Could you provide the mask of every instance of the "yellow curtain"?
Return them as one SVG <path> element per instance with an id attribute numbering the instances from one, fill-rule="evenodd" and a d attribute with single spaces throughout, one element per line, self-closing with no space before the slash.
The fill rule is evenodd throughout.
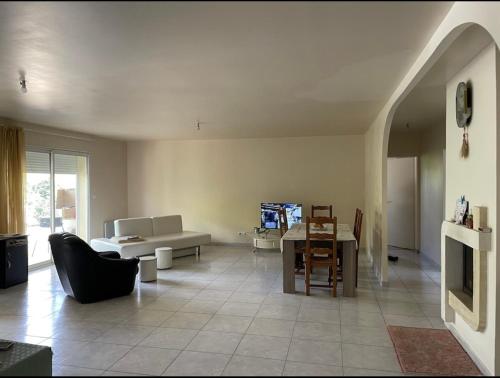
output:
<path id="1" fill-rule="evenodd" d="M 23 129 L 12 127 L 6 127 L 0 126 L 0 234 L 9 233 L 23 233 L 25 228 L 24 219 L 24 199 L 25 177 L 25 148 L 24 133 Z"/>

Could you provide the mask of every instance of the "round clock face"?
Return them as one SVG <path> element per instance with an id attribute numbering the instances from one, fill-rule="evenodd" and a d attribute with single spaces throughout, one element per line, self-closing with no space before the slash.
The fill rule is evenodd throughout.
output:
<path id="1" fill-rule="evenodd" d="M 472 113 L 472 109 L 470 101 L 470 96 L 469 89 L 466 83 L 462 82 L 458 84 L 456 94 L 456 118 L 458 127 L 463 128 L 469 124 Z"/>

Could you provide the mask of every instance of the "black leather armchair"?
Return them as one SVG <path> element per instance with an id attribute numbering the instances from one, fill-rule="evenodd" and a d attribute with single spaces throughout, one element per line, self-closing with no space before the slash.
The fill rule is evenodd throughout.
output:
<path id="1" fill-rule="evenodd" d="M 55 265 L 62 285 L 67 295 L 71 296 L 81 303 L 90 303 L 111 298 L 130 294 L 134 289 L 139 260 L 139 258 L 121 259 L 118 252 L 105 252 L 99 253 L 95 251 L 84 241 L 77 236 L 70 233 L 57 233 L 49 235 L 49 240 Z"/>

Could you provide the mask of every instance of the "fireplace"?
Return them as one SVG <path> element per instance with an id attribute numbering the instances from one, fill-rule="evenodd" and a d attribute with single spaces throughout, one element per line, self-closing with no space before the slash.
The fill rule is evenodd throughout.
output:
<path id="1" fill-rule="evenodd" d="M 467 245 L 463 244 L 463 289 L 462 287 L 463 292 L 471 297 L 473 296 L 473 289 L 474 261 L 473 248 Z"/>
<path id="2" fill-rule="evenodd" d="M 458 225 L 452 222 L 444 221 L 442 227 L 442 245 L 443 257 L 441 271 L 443 303 L 442 310 L 442 318 L 448 323 L 454 323 L 457 316 L 461 317 L 473 330 L 480 331 L 484 329 L 486 322 L 486 260 L 486 255 L 491 249 L 491 233 L 483 232 L 473 229 L 469 229 L 462 225 Z"/>

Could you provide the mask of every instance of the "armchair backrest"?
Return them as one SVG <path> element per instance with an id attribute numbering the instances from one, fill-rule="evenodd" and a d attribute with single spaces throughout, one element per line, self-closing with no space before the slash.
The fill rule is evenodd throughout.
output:
<path id="1" fill-rule="evenodd" d="M 75 290 L 94 290 L 93 279 L 95 272 L 95 267 L 100 257 L 88 244 L 76 235 L 69 233 L 63 233 L 61 234 L 50 234 L 49 239 L 52 253 L 58 274 L 64 289 L 68 293 L 74 296 L 79 294 Z M 85 285 L 78 285 L 78 289 L 74 285 L 75 282 L 85 282 Z"/>

